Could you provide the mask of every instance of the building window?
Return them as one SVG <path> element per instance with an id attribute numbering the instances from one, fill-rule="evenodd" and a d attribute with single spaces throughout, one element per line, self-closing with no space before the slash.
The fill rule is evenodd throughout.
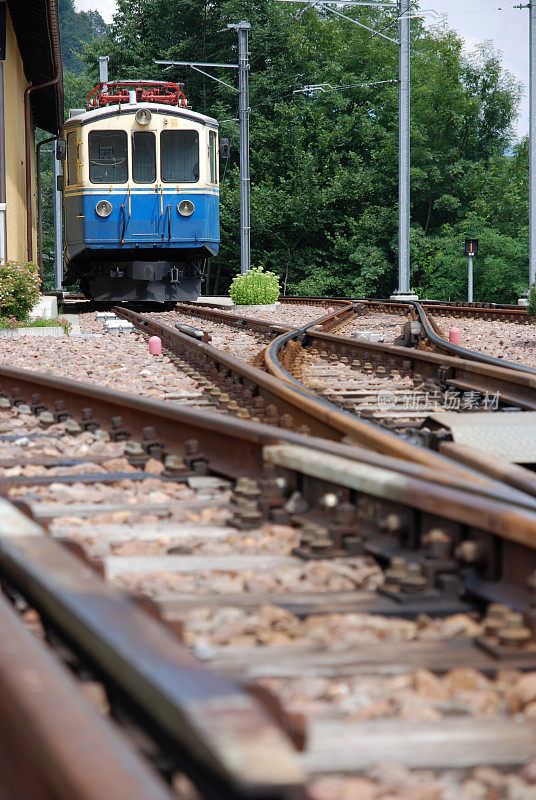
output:
<path id="1" fill-rule="evenodd" d="M 216 150 L 217 136 L 215 131 L 211 130 L 209 132 L 209 156 L 210 178 L 210 182 L 216 184 L 217 182 L 217 165 Z"/>
<path id="2" fill-rule="evenodd" d="M 156 179 L 156 138 L 154 133 L 143 131 L 137 131 L 132 133 L 132 176 L 135 183 L 153 183 Z"/>
<path id="3" fill-rule="evenodd" d="M 161 136 L 161 177 L 163 182 L 194 183 L 199 180 L 199 137 L 197 131 L 180 131 L 162 131 Z"/>
<path id="4" fill-rule="evenodd" d="M 67 134 L 67 185 L 78 184 L 78 171 L 77 167 L 78 157 L 77 136 L 77 132 L 71 132 Z"/>
<path id="5" fill-rule="evenodd" d="M 127 154 L 127 135 L 125 131 L 90 131 L 89 136 L 89 154 L 90 182 L 98 184 L 126 183 L 128 177 Z"/>

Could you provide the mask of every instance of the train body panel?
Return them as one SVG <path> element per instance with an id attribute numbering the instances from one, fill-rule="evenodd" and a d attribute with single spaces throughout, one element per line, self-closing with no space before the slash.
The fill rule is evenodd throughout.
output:
<path id="1" fill-rule="evenodd" d="M 193 299 L 200 291 L 202 269 L 207 259 L 215 255 L 219 247 L 219 191 L 217 121 L 186 109 L 151 103 L 130 102 L 82 112 L 65 123 L 66 165 L 64 172 L 64 196 L 66 284 L 80 280 L 84 291 L 95 299 L 126 300 L 133 295 L 142 300 L 145 290 L 147 300 Z M 164 292 L 149 284 L 159 281 L 166 284 Z"/>
<path id="2" fill-rule="evenodd" d="M 86 248 L 123 250 L 135 247 L 157 246 L 164 249 L 189 249 L 193 245 L 204 244 L 214 256 L 219 250 L 219 193 L 207 191 L 164 192 L 160 194 L 134 191 L 115 190 L 111 192 L 97 192 L 65 193 L 64 205 L 66 228 L 70 233 L 67 243 L 69 257 L 73 258 Z M 179 203 L 187 199 L 195 205 L 194 213 L 188 217 L 181 216 L 178 210 Z M 95 209 L 103 199 L 111 203 L 112 211 L 107 218 L 99 217 Z"/>

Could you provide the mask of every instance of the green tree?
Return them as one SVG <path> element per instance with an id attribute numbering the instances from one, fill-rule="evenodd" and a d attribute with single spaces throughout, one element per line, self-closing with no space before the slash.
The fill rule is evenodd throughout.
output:
<path id="1" fill-rule="evenodd" d="M 84 55 L 85 46 L 95 38 L 103 36 L 106 32 L 107 26 L 98 11 L 77 12 L 74 5 L 74 0 L 59 0 L 59 13 L 63 63 L 64 69 L 76 75 L 80 74 L 85 70 Z"/>
<path id="2" fill-rule="evenodd" d="M 183 82 L 193 108 L 221 119 L 221 133 L 235 144 L 221 184 L 221 251 L 211 270 L 210 291 L 226 290 L 239 264 L 239 179 L 235 93 L 183 67 L 160 74 L 154 59 L 198 60 L 236 63 L 236 35 L 225 26 L 245 18 L 251 22 L 251 199 L 253 263 L 277 272 L 288 292 L 387 296 L 395 288 L 397 271 L 398 99 L 397 84 L 366 85 L 397 77 L 398 47 L 356 26 L 316 10 L 265 0 L 125 0 L 118 0 L 118 11 L 107 33 L 86 47 L 87 76 L 96 77 L 98 54 L 110 55 L 110 74 L 115 78 L 154 78 L 160 75 Z M 488 299 L 511 300 L 526 273 L 526 144 L 514 145 L 512 129 L 520 88 L 501 67 L 497 54 L 487 45 L 469 57 L 464 55 L 460 38 L 445 26 L 430 30 L 415 19 L 412 23 L 412 210 L 411 251 L 413 283 L 425 294 L 464 297 L 464 267 L 460 240 L 469 232 L 482 238 L 475 276 L 475 295 L 485 291 Z M 347 11 L 366 24 L 396 38 L 396 12 L 366 7 Z M 316 82 L 345 88 L 307 96 L 293 91 Z M 213 71 L 227 81 L 233 74 Z"/>

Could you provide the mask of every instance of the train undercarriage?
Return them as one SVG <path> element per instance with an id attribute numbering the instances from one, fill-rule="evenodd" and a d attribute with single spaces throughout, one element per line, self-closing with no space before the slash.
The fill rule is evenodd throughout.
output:
<path id="1" fill-rule="evenodd" d="M 132 253 L 121 252 L 121 259 L 117 258 L 117 253 L 100 254 L 97 261 L 94 252 L 71 261 L 69 268 L 64 278 L 64 285 L 69 286 L 79 281 L 81 290 L 86 297 L 99 302 L 158 302 L 165 303 L 194 300 L 199 296 L 208 258 L 200 257 L 188 260 L 155 260 L 153 252 L 142 253 L 138 250 Z"/>

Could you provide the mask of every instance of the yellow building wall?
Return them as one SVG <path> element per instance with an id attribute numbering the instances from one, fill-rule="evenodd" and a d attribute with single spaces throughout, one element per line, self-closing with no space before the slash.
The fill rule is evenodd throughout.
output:
<path id="1" fill-rule="evenodd" d="M 7 16 L 6 59 L 4 63 L 5 148 L 6 155 L 7 259 L 27 261 L 26 212 L 25 144 L 24 129 L 24 92 L 28 85 L 18 49 L 17 42 L 8 11 Z M 36 188 L 35 151 L 33 125 L 31 135 L 32 169 L 32 200 L 33 246 L 32 262 L 37 262 Z"/>

